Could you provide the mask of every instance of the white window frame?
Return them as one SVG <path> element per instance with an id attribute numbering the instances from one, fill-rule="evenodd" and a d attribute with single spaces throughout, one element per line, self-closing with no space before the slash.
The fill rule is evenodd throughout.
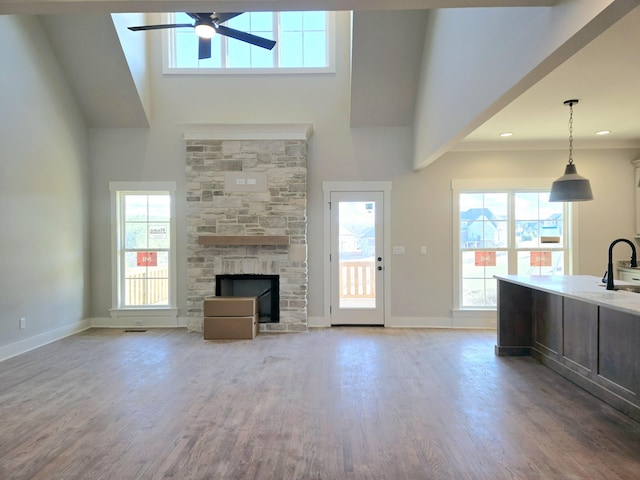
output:
<path id="1" fill-rule="evenodd" d="M 166 29 L 162 31 L 162 44 L 163 74 L 208 75 L 236 75 L 240 74 L 245 75 L 301 74 L 332 74 L 336 72 L 335 61 L 335 39 L 336 35 L 335 22 L 335 12 L 326 11 L 327 19 L 327 67 L 314 67 L 306 68 L 302 67 L 290 68 L 281 67 L 267 68 L 181 68 L 175 66 L 175 44 L 174 37 L 175 29 Z M 174 17 L 172 13 L 166 13 L 162 15 L 163 23 L 175 23 L 173 19 Z M 276 56 L 278 54 L 278 42 L 274 48 Z M 279 32 L 274 26 L 274 31 Z"/>
<path id="2" fill-rule="evenodd" d="M 158 312 L 163 312 L 174 319 L 177 315 L 176 300 L 176 225 L 175 206 L 176 182 L 109 182 L 111 201 L 111 241 L 112 263 L 112 303 L 111 318 L 146 316 L 150 313 L 155 316 Z M 170 198 L 170 237 L 169 260 L 169 298 L 168 305 L 156 306 L 123 306 L 122 301 L 122 272 L 121 251 L 123 250 L 121 236 L 122 226 L 121 209 L 121 198 L 123 194 L 168 194 Z M 157 326 L 175 326 L 171 323 L 167 325 L 163 324 Z M 158 323 L 157 319 L 153 322 Z"/>
<path id="3" fill-rule="evenodd" d="M 529 192 L 549 191 L 553 180 L 545 178 L 532 178 L 530 179 L 455 179 L 451 181 L 453 214 L 453 311 L 495 311 L 497 307 L 463 307 L 461 303 L 462 279 L 460 257 L 460 193 Z M 575 232 L 579 231 L 577 221 L 578 217 L 576 204 L 565 204 L 565 213 L 564 217 L 565 229 L 564 242 L 566 242 L 566 254 L 564 260 L 564 274 L 569 275 L 576 270 L 576 263 L 578 256 L 578 245 Z M 507 250 L 517 252 L 511 238 L 510 244 Z M 509 220 L 510 224 L 513 220 L 510 216 Z M 514 265 L 510 262 L 510 270 Z"/>

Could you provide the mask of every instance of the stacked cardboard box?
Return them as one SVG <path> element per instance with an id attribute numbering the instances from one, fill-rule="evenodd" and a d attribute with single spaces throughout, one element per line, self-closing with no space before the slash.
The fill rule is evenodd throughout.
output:
<path id="1" fill-rule="evenodd" d="M 257 297 L 211 297 L 204 300 L 204 339 L 208 340 L 253 339 L 257 335 L 259 318 Z"/>

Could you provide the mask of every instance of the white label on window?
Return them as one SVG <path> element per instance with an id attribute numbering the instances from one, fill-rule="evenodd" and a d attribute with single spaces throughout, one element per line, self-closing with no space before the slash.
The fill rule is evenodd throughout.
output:
<path id="1" fill-rule="evenodd" d="M 149 228 L 149 238 L 152 239 L 166 239 L 167 237 L 168 229 L 167 231 L 167 226 L 161 225 L 150 225 Z"/>

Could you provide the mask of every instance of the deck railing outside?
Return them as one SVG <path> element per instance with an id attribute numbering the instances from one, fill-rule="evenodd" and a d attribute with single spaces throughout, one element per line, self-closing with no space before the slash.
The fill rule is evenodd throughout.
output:
<path id="1" fill-rule="evenodd" d="M 168 268 L 154 269 L 143 267 L 135 270 L 126 278 L 125 293 L 125 304 L 130 306 L 151 305 L 168 305 L 168 299 L 169 288 L 168 279 Z"/>
<path id="2" fill-rule="evenodd" d="M 139 272 L 131 273 L 126 280 L 125 296 L 127 305 L 151 305 L 156 304 L 160 305 L 168 303 L 168 269 L 151 269 L 141 268 Z M 375 261 L 340 261 L 340 296 L 345 299 L 370 298 L 375 298 Z"/>
<path id="3" fill-rule="evenodd" d="M 374 260 L 346 261 L 339 261 L 340 271 L 340 299 L 375 298 L 375 264 Z"/>

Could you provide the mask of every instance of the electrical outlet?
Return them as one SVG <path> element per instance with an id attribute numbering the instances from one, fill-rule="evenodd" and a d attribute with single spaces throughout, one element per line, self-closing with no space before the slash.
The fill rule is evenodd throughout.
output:
<path id="1" fill-rule="evenodd" d="M 26 327 L 26 319 L 25 317 L 21 317 L 20 320 L 20 329 L 25 329 Z"/>

